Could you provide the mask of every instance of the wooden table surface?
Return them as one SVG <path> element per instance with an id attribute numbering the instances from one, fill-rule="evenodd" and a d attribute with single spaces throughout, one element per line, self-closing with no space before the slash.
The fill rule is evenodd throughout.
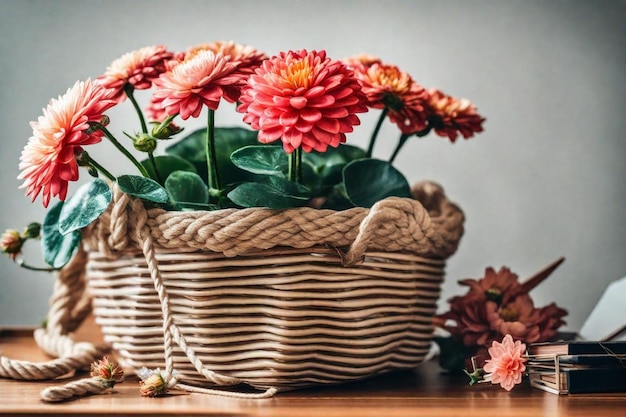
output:
<path id="1" fill-rule="evenodd" d="M 214 416 L 339 417 L 362 416 L 382 417 L 439 416 L 462 417 L 545 416 L 556 417 L 560 416 L 611 417 L 626 416 L 626 394 L 606 394 L 558 396 L 532 388 L 525 382 L 510 392 L 487 384 L 468 387 L 466 378 L 442 373 L 435 362 L 427 362 L 415 370 L 392 373 L 345 385 L 315 388 L 278 394 L 273 399 L 245 400 L 172 391 L 167 397 L 145 398 L 139 396 L 138 381 L 135 376 L 129 376 L 110 393 L 81 398 L 74 401 L 57 404 L 46 404 L 39 399 L 40 390 L 54 384 L 49 381 L 41 382 L 23 382 L 0 378 L 0 415 L 70 415 L 93 416 L 116 415 L 187 416 Z M 0 329 L 0 351 L 9 358 L 40 361 L 48 358 L 36 348 L 31 336 L 32 331 L 23 329 Z M 101 337 L 92 322 L 76 335 L 76 340 L 96 340 Z"/>

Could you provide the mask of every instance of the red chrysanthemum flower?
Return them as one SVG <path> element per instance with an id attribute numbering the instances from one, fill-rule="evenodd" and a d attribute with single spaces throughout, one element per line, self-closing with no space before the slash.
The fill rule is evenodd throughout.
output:
<path id="1" fill-rule="evenodd" d="M 124 90 L 125 85 L 129 84 L 139 90 L 151 88 L 154 80 L 158 79 L 161 73 L 167 71 L 167 62 L 173 58 L 173 53 L 168 51 L 165 46 L 160 45 L 156 46 L 150 46 L 126 53 L 111 63 L 103 75 L 97 79 L 100 84 L 115 91 L 113 99 L 119 102 L 123 101 L 126 97 Z"/>
<path id="2" fill-rule="evenodd" d="M 153 101 L 161 106 L 167 115 L 179 114 L 183 120 L 193 117 L 198 117 L 204 105 L 215 111 L 222 97 L 232 103 L 238 99 L 243 81 L 242 76 L 236 73 L 237 64 L 232 62 L 229 56 L 207 50 L 202 50 L 174 66 L 168 71 L 162 74 L 156 84 L 157 88 L 154 94 Z"/>
<path id="3" fill-rule="evenodd" d="M 486 120 L 477 113 L 476 107 L 467 99 L 457 99 L 447 95 L 436 89 L 430 89 L 428 92 L 428 105 L 430 116 L 429 115 L 430 122 L 436 133 L 440 136 L 447 137 L 454 143 L 459 133 L 466 139 L 470 138 L 476 133 L 483 131 L 482 123 Z"/>
<path id="4" fill-rule="evenodd" d="M 21 172 L 17 179 L 25 180 L 21 188 L 26 188 L 26 195 L 31 195 L 33 202 L 39 194 L 43 192 L 43 203 L 46 208 L 52 196 L 59 196 L 60 200 L 65 200 L 69 181 L 76 181 L 78 177 L 78 165 L 74 156 L 83 146 L 101 142 L 102 132 L 98 130 L 91 130 L 88 122 L 102 122 L 103 113 L 117 103 L 111 98 L 112 90 L 108 90 L 89 79 L 83 82 L 78 82 L 57 99 L 52 99 L 36 122 L 30 122 L 34 132 L 21 154 L 19 167 Z"/>
<path id="5" fill-rule="evenodd" d="M 368 101 L 368 106 L 380 109 L 387 108 L 390 120 L 395 123 L 404 134 L 413 134 L 424 130 L 427 125 L 427 114 L 425 104 L 427 96 L 426 90 L 412 79 L 408 73 L 402 71 L 396 66 L 373 61 L 370 65 L 354 65 L 355 76 L 361 84 Z"/>
<path id="6" fill-rule="evenodd" d="M 240 99 L 242 103 L 238 110 L 244 114 L 243 120 L 254 129 L 259 131 L 258 138 L 263 143 L 269 143 L 281 139 L 286 152 L 290 153 L 300 147 L 306 152 L 314 150 L 325 152 L 329 146 L 335 147 L 346 141 L 346 133 L 353 131 L 353 127 L 361 122 L 356 114 L 367 111 L 365 99 L 360 86 L 350 70 L 341 62 L 327 58 L 325 51 L 310 51 L 302 50 L 285 52 L 264 62 L 248 80 L 248 85 L 243 89 Z"/>
<path id="7" fill-rule="evenodd" d="M 474 279 L 466 279 L 458 281 L 459 284 L 469 286 L 470 290 L 465 297 L 473 297 L 480 301 L 490 300 L 505 304 L 511 299 L 524 292 L 523 288 L 518 280 L 518 275 L 514 273 L 507 267 L 502 267 L 498 272 L 490 267 L 486 269 L 484 277 L 478 280 Z"/>

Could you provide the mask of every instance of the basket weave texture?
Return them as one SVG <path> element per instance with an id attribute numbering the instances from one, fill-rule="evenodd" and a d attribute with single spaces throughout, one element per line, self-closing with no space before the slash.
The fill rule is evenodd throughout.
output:
<path id="1" fill-rule="evenodd" d="M 422 362 L 429 351 L 433 328 L 432 321 L 444 274 L 445 260 L 455 252 L 463 232 L 463 212 L 447 199 L 440 186 L 426 181 L 413 187 L 414 199 L 388 198 L 371 207 L 336 211 L 305 208 L 274 210 L 259 208 L 210 211 L 176 212 L 145 208 L 142 203 L 113 188 L 113 204 L 105 214 L 84 232 L 84 249 L 88 255 L 87 284 L 93 299 L 93 311 L 106 339 L 118 352 L 122 364 L 135 370 L 143 367 L 164 369 L 166 376 L 189 386 L 227 386 L 245 383 L 257 389 L 287 390 L 317 384 L 336 383 L 363 378 L 380 372 L 413 367 Z"/>

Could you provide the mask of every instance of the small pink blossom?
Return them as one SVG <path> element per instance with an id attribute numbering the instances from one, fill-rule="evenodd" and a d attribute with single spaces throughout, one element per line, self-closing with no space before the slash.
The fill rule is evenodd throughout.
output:
<path id="1" fill-rule="evenodd" d="M 0 240 L 0 250 L 5 253 L 13 260 L 20 254 L 24 241 L 18 231 L 13 229 L 9 229 L 2 233 Z"/>
<path id="2" fill-rule="evenodd" d="M 519 384 L 526 369 L 525 363 L 527 359 L 524 357 L 526 350 L 526 345 L 518 340 L 514 342 L 512 336 L 508 334 L 504 338 L 501 343 L 494 341 L 488 351 L 491 359 L 486 360 L 483 370 L 486 372 L 485 379 L 491 380 L 492 384 L 499 384 L 509 392 L 516 384 Z"/>

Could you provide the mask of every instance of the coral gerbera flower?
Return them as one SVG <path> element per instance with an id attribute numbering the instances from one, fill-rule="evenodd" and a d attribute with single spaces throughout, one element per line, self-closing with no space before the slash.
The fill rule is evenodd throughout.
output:
<path id="1" fill-rule="evenodd" d="M 20 188 L 26 188 L 26 195 L 31 195 L 33 202 L 39 194 L 43 193 L 43 205 L 47 207 L 52 196 L 59 196 L 60 200 L 65 200 L 69 181 L 76 181 L 78 177 L 78 166 L 75 155 L 83 146 L 101 142 L 102 131 L 90 129 L 89 122 L 101 122 L 105 111 L 117 103 L 110 98 L 112 90 L 108 90 L 89 79 L 83 82 L 78 82 L 57 99 L 52 99 L 36 122 L 30 122 L 34 132 L 21 154 L 19 167 L 21 172 L 17 179 L 25 180 Z"/>
<path id="2" fill-rule="evenodd" d="M 508 334 L 504 338 L 501 343 L 494 341 L 488 351 L 491 358 L 487 360 L 483 368 L 486 373 L 485 379 L 491 380 L 492 384 L 499 384 L 508 391 L 521 382 L 522 376 L 526 369 L 525 363 L 526 361 L 525 355 L 526 345 L 518 340 L 514 342 L 512 336 Z"/>
<path id="3" fill-rule="evenodd" d="M 395 123 L 404 134 L 413 134 L 425 129 L 427 125 L 427 114 L 425 106 L 427 95 L 426 90 L 412 79 L 408 73 L 402 71 L 396 66 L 379 62 L 375 62 L 370 65 L 357 65 L 353 67 L 356 77 L 361 84 L 368 101 L 369 106 L 380 109 L 387 108 L 390 120 Z"/>
<path id="4" fill-rule="evenodd" d="M 483 131 L 482 123 L 486 120 L 477 113 L 476 107 L 467 99 L 457 99 L 447 95 L 436 89 L 430 89 L 428 92 L 428 105 L 430 114 L 429 119 L 436 133 L 440 136 L 449 138 L 451 142 L 455 142 L 459 132 L 466 139 L 472 137 L 475 133 Z"/>
<path id="5" fill-rule="evenodd" d="M 380 64 L 382 63 L 381 59 L 375 56 L 368 54 L 360 54 L 355 56 L 343 59 L 342 62 L 344 62 L 347 66 L 352 68 L 363 65 L 363 66 L 368 67 L 372 66 L 374 64 Z"/>
<path id="6" fill-rule="evenodd" d="M 350 70 L 341 62 L 327 58 L 325 51 L 301 51 L 284 52 L 265 61 L 248 80 L 248 85 L 243 89 L 240 99 L 242 105 L 237 109 L 244 114 L 243 120 L 258 132 L 259 142 L 268 143 L 281 139 L 286 152 L 290 153 L 300 147 L 306 152 L 314 150 L 325 152 L 329 146 L 335 147 L 346 141 L 346 133 L 353 131 L 353 127 L 361 122 L 355 113 L 366 112 L 365 98 L 357 81 Z"/>
<path id="7" fill-rule="evenodd" d="M 213 110 L 217 110 L 221 97 L 230 102 L 234 102 L 238 99 L 243 81 L 242 76 L 234 72 L 238 65 L 228 56 L 207 50 L 202 50 L 175 65 L 168 71 L 162 74 L 156 83 L 157 87 L 153 101 L 157 103 L 161 102 L 162 109 L 169 115 L 179 114 L 183 120 L 193 117 L 198 117 L 204 105 Z"/>
<path id="8" fill-rule="evenodd" d="M 150 46 L 126 53 L 111 63 L 103 75 L 97 78 L 98 82 L 106 88 L 114 89 L 115 93 L 113 99 L 121 103 L 125 98 L 124 88 L 128 83 L 138 90 L 151 88 L 154 80 L 158 79 L 161 73 L 165 72 L 167 68 L 167 62 L 173 58 L 173 53 L 168 51 L 165 46 L 158 45 L 156 46 Z"/>

